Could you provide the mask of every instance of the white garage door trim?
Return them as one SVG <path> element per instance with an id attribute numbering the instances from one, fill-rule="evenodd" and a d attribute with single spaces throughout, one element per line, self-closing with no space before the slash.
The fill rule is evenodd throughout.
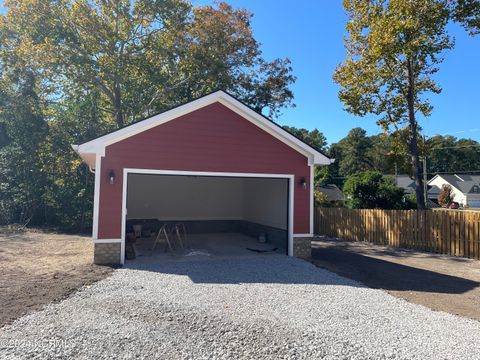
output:
<path id="1" fill-rule="evenodd" d="M 226 177 L 244 177 L 267 178 L 281 178 L 289 180 L 288 197 L 288 251 L 288 256 L 293 256 L 293 225 L 294 211 L 293 207 L 294 201 L 294 175 L 290 174 L 275 174 L 253 173 L 212 172 L 190 171 L 162 170 L 131 168 L 124 168 L 123 173 L 122 207 L 122 219 L 121 242 L 121 264 L 124 264 L 125 258 L 126 219 L 127 213 L 127 190 L 128 174 L 140 174 L 163 175 L 207 176 Z"/>

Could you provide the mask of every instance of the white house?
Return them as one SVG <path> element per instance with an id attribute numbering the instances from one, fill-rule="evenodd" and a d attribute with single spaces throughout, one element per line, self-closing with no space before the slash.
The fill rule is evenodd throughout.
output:
<path id="1" fill-rule="evenodd" d="M 438 195 L 441 192 L 443 185 L 448 184 L 452 186 L 452 194 L 455 202 L 457 202 L 461 205 L 467 205 L 470 207 L 480 207 L 480 175 L 463 174 L 457 175 L 444 174 L 440 175 L 435 175 L 428 183 L 429 187 L 428 194 L 429 199 L 437 201 Z"/>

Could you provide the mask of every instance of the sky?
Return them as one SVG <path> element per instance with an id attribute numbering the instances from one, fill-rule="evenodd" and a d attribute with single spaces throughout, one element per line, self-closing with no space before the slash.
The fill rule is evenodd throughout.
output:
<path id="1" fill-rule="evenodd" d="M 276 120 L 279 124 L 305 128 L 311 130 L 316 128 L 324 133 L 329 143 L 333 143 L 346 136 L 349 130 L 355 127 L 362 127 L 371 135 L 381 132 L 377 125 L 375 116 L 356 117 L 343 110 L 343 105 L 338 99 L 338 86 L 331 79 L 335 68 L 345 57 L 343 38 L 345 32 L 346 16 L 340 0 L 224 0 L 237 8 L 245 8 L 254 14 L 252 24 L 255 38 L 260 42 L 264 57 L 268 60 L 287 57 L 291 59 L 294 75 L 298 78 L 292 87 L 295 97 L 296 108 L 284 109 L 282 115 Z M 435 109 L 429 118 L 418 118 L 427 138 L 437 134 L 469 138 L 480 141 L 480 36 L 470 38 L 463 28 L 456 24 L 450 24 L 448 28 L 449 34 L 455 38 L 455 48 L 445 53 L 445 60 L 440 66 L 440 71 L 435 75 L 435 79 L 444 90 L 440 95 L 433 94 L 429 97 Z M 193 0 L 194 5 L 213 4 L 213 0 Z"/>
<path id="2" fill-rule="evenodd" d="M 252 24 L 255 38 L 262 44 L 261 48 L 267 60 L 286 57 L 291 58 L 294 74 L 298 78 L 293 88 L 296 107 L 292 109 L 286 109 L 277 120 L 279 124 L 312 129 L 317 128 L 325 134 L 329 143 L 336 142 L 347 134 L 349 130 L 355 127 L 362 127 L 371 135 L 381 132 L 374 116 L 356 117 L 343 110 L 343 105 L 338 99 L 338 86 L 333 82 L 332 77 L 335 67 L 345 58 L 343 39 L 347 19 L 340 0 L 226 0 L 233 6 L 247 9 L 254 14 Z M 426 136 L 438 134 L 472 138 L 480 141 L 480 36 L 470 37 L 460 25 L 453 24 L 448 27 L 449 34 L 455 38 L 456 44 L 455 48 L 445 53 L 445 60 L 435 78 L 443 89 L 442 94 L 429 96 L 435 110 L 428 119 L 419 119 Z M 210 0 L 195 0 L 194 4 L 212 4 Z"/>

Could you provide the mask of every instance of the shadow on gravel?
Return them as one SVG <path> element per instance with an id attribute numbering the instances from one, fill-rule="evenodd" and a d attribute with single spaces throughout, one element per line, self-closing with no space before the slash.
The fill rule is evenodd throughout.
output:
<path id="1" fill-rule="evenodd" d="M 367 254 L 379 256 L 387 255 L 393 257 L 401 259 L 402 258 L 408 258 L 411 256 L 410 252 L 417 250 L 405 249 L 400 249 L 387 247 L 379 245 L 378 247 L 374 248 L 374 245 L 371 246 L 365 251 L 357 246 L 354 246 L 358 243 L 342 240 L 338 240 L 326 238 L 321 239 L 323 240 L 316 240 L 313 242 L 313 246 L 315 249 L 315 243 L 323 242 L 333 244 L 336 249 L 340 249 L 357 253 L 358 254 Z M 468 263 L 472 260 L 468 258 L 456 257 L 451 256 L 449 259 L 450 262 L 464 263 Z M 428 259 L 434 259 L 438 258 L 438 254 L 434 253 L 422 252 L 422 257 Z"/>
<path id="2" fill-rule="evenodd" d="M 410 291 L 455 294 L 461 294 L 469 291 L 479 286 L 478 282 L 458 277 L 443 274 L 432 271 L 411 267 L 366 256 L 358 253 L 346 246 L 339 245 L 334 247 L 323 247 L 319 246 L 312 249 L 312 263 L 320 267 L 336 273 L 342 276 L 361 282 L 369 287 L 374 288 L 395 291 Z"/>
<path id="3" fill-rule="evenodd" d="M 360 287 L 366 286 L 315 267 L 309 263 L 302 260 L 281 255 L 265 255 L 259 254 L 258 256 L 241 258 L 237 257 L 219 259 L 215 258 L 194 258 L 177 261 L 167 261 L 149 264 L 133 261 L 127 261 L 123 268 L 183 276 L 187 276 L 195 283 L 228 284 L 251 283 L 274 284 L 293 284 L 333 285 Z"/>

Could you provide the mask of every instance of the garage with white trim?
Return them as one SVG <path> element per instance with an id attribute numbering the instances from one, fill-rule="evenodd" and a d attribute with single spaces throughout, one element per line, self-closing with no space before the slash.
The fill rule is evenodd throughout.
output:
<path id="1" fill-rule="evenodd" d="M 133 254 L 127 249 L 127 258 L 131 256 L 138 257 L 161 252 L 187 255 L 193 252 L 208 255 L 246 255 L 250 253 L 288 253 L 288 242 L 291 225 L 289 226 L 290 201 L 289 197 L 290 175 L 269 175 L 265 178 L 259 175 L 221 174 L 165 174 L 160 171 L 128 170 L 126 182 L 126 221 L 125 228 L 127 244 L 133 240 Z M 181 234 L 176 233 L 180 225 Z M 159 233 L 163 228 L 166 233 Z M 150 250 L 155 243 L 154 251 Z"/>

